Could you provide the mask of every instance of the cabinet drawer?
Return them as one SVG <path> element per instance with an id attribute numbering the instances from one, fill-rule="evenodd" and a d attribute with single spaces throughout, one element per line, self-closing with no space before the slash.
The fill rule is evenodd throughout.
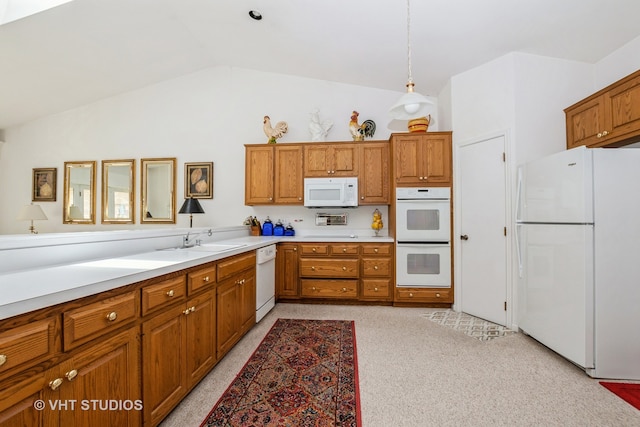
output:
<path id="1" fill-rule="evenodd" d="M 382 276 L 386 277 L 390 276 L 391 272 L 391 258 L 362 258 L 363 268 L 363 277 L 369 277 Z"/>
<path id="2" fill-rule="evenodd" d="M 256 260 L 255 251 L 227 258 L 219 262 L 217 268 L 217 282 L 221 281 L 235 274 L 248 268 L 255 268 Z"/>
<path id="3" fill-rule="evenodd" d="M 185 296 L 185 276 L 181 276 L 171 279 L 165 280 L 161 282 L 143 287 L 141 292 L 142 298 L 142 314 L 143 316 L 161 307 L 168 306 L 177 301 L 183 300 Z"/>
<path id="4" fill-rule="evenodd" d="M 63 323 L 64 349 L 69 350 L 92 339 L 116 329 L 136 319 L 139 313 L 139 306 L 138 293 L 135 291 L 100 301 L 72 310 L 63 313 Z"/>
<path id="5" fill-rule="evenodd" d="M 362 298 L 370 300 L 391 300 L 392 294 L 391 279 L 362 279 Z"/>
<path id="6" fill-rule="evenodd" d="M 439 289 L 417 288 L 402 288 L 396 287 L 396 301 L 407 302 L 421 302 L 444 303 L 449 303 L 453 302 L 451 289 L 445 289 L 437 288 Z"/>
<path id="7" fill-rule="evenodd" d="M 392 245 L 390 244 L 362 244 L 362 255 L 391 255 Z"/>
<path id="8" fill-rule="evenodd" d="M 302 297 L 315 298 L 357 298 L 357 280 L 301 280 L 301 293 Z"/>
<path id="9" fill-rule="evenodd" d="M 357 255 L 359 252 L 359 244 L 330 244 L 330 253 L 333 255 Z"/>
<path id="10" fill-rule="evenodd" d="M 25 368 L 38 362 L 50 358 L 56 351 L 55 336 L 59 323 L 56 317 L 51 317 L 8 330 L 0 334 L 0 375 L 18 367 Z"/>
<path id="11" fill-rule="evenodd" d="M 301 255 L 329 255 L 329 244 L 300 244 L 299 246 Z"/>
<path id="12" fill-rule="evenodd" d="M 207 287 L 216 284 L 216 265 L 210 267 L 201 269 L 194 272 L 189 273 L 188 276 L 187 283 L 188 295 L 191 295 L 196 292 Z"/>
<path id="13" fill-rule="evenodd" d="M 350 278 L 357 278 L 359 273 L 358 268 L 359 263 L 357 259 L 347 259 L 321 258 L 314 259 L 300 259 L 300 274 L 304 277 L 336 277 L 341 278 L 345 277 Z"/>

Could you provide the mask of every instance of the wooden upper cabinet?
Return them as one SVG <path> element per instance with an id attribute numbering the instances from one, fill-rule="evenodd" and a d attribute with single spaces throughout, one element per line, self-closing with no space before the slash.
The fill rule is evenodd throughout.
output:
<path id="1" fill-rule="evenodd" d="M 359 204 L 363 205 L 372 204 L 389 204 L 390 198 L 389 194 L 390 180 L 390 151 L 389 144 L 385 142 L 379 143 L 368 143 L 359 146 L 360 169 L 359 178 Z"/>
<path id="2" fill-rule="evenodd" d="M 340 144 L 309 145 L 304 147 L 304 177 L 317 177 L 358 176 L 358 145 L 350 143 L 344 143 Z"/>
<path id="3" fill-rule="evenodd" d="M 301 205 L 303 201 L 302 154 L 302 147 L 297 145 L 261 145 L 257 146 L 246 146 L 245 159 L 245 205 L 271 204 L 296 204 Z"/>
<path id="4" fill-rule="evenodd" d="M 575 104 L 565 109 L 566 119 L 567 145 L 568 149 L 583 145 L 592 147 L 613 146 L 621 146 L 640 140 L 640 70 L 630 75 Z"/>
<path id="5" fill-rule="evenodd" d="M 451 160 L 452 142 L 451 132 L 427 132 L 429 133 L 401 134 L 394 134 L 391 138 L 393 149 L 395 177 L 396 186 L 416 186 L 436 184 L 451 184 L 452 166 Z"/>
<path id="6" fill-rule="evenodd" d="M 274 147 L 270 145 L 262 146 L 247 146 L 245 152 L 245 204 L 248 205 L 273 203 L 274 197 Z"/>

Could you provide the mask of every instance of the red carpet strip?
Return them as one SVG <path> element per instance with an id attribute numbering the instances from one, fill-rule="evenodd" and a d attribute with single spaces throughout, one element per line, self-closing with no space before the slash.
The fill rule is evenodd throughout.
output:
<path id="1" fill-rule="evenodd" d="M 640 384 L 630 383 L 602 382 L 600 384 L 636 408 L 640 410 Z"/>
<path id="2" fill-rule="evenodd" d="M 200 426 L 257 426 L 360 427 L 361 423 L 354 321 L 329 320 L 278 319 L 256 350 Z"/>

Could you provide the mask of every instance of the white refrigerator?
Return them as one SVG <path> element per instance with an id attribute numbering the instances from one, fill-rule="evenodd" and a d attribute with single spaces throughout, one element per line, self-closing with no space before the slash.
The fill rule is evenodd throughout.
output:
<path id="1" fill-rule="evenodd" d="M 518 169 L 516 240 L 519 279 L 517 293 L 518 326 L 522 331 L 582 368 L 593 378 L 640 379 L 640 148 L 589 148 L 579 147 L 527 163 Z"/>

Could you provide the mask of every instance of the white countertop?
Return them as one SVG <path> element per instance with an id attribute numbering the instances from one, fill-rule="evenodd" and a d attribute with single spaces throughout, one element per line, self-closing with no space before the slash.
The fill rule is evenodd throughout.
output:
<path id="1" fill-rule="evenodd" d="M 137 282 L 253 250 L 279 242 L 337 242 L 362 243 L 371 242 L 390 243 L 394 241 L 391 237 L 328 235 L 275 236 L 245 236 L 208 243 L 241 246 L 221 252 L 208 252 L 198 248 L 156 250 L 127 256 L 85 261 L 0 274 L 0 320 L 50 306 L 107 291 Z"/>

